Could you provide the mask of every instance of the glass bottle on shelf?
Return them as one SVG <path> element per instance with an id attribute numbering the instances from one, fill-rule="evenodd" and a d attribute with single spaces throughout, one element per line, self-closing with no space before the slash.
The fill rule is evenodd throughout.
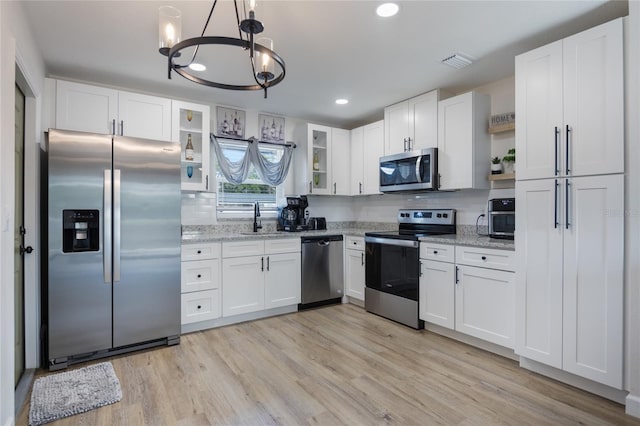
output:
<path id="1" fill-rule="evenodd" d="M 191 134 L 190 133 L 188 134 L 187 143 L 185 149 L 185 160 L 193 161 L 194 159 L 194 150 L 192 142 Z"/>
<path id="2" fill-rule="evenodd" d="M 317 150 L 314 150 L 313 161 L 313 170 L 318 171 L 320 170 L 319 163 L 319 159 Z"/>

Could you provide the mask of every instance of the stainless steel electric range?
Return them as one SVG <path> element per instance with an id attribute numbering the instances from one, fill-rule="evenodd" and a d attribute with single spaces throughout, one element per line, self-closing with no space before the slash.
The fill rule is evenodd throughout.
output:
<path id="1" fill-rule="evenodd" d="M 456 211 L 452 209 L 403 209 L 398 212 L 399 231 L 371 232 L 365 234 L 366 255 L 365 276 L 365 310 L 417 329 L 424 328 L 424 322 L 419 319 L 418 301 L 420 269 L 419 252 L 419 237 L 433 235 L 456 234 Z"/>

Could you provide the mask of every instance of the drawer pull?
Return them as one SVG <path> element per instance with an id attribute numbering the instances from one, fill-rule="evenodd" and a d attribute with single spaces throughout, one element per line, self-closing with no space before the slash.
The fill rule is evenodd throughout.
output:
<path id="1" fill-rule="evenodd" d="M 199 251 L 198 249 L 197 254 L 201 254 L 202 253 L 200 249 Z"/>
<path id="2" fill-rule="evenodd" d="M 198 310 L 201 309 L 201 305 L 197 305 L 197 308 Z"/>
<path id="3" fill-rule="evenodd" d="M 201 274 L 199 274 L 198 273 L 197 278 L 201 278 Z"/>
<path id="4" fill-rule="evenodd" d="M 482 256 L 481 259 L 484 261 L 486 261 L 487 257 L 486 259 L 486 256 Z"/>
<path id="5" fill-rule="evenodd" d="M 438 252 L 439 251 L 435 250 L 434 249 L 433 254 L 438 254 Z"/>

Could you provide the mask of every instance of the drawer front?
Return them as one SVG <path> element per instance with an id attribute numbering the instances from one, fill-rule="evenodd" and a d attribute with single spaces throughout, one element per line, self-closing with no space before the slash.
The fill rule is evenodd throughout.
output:
<path id="1" fill-rule="evenodd" d="M 220 243 L 203 243 L 201 244 L 183 244 L 181 247 L 181 260 L 185 261 L 220 258 L 220 253 L 221 247 Z"/>
<path id="2" fill-rule="evenodd" d="M 345 248 L 348 249 L 364 250 L 365 246 L 364 237 L 347 236 L 346 239 L 346 243 Z"/>
<path id="3" fill-rule="evenodd" d="M 286 239 L 271 239 L 265 240 L 265 254 L 275 254 L 297 252 L 301 252 L 301 238 L 288 238 Z"/>
<path id="4" fill-rule="evenodd" d="M 198 261 L 182 262 L 181 269 L 181 292 L 185 293 L 204 290 L 215 289 L 220 287 L 220 259 L 212 259 L 210 260 L 202 260 Z"/>
<path id="5" fill-rule="evenodd" d="M 515 251 L 492 249 L 461 246 L 457 246 L 455 258 L 457 264 L 483 267 L 508 271 L 515 271 Z"/>
<path id="6" fill-rule="evenodd" d="M 219 318 L 220 316 L 220 290 L 218 289 L 183 294 L 181 296 L 181 323 L 186 324 Z"/>
<path id="7" fill-rule="evenodd" d="M 249 240 L 243 241 L 222 242 L 222 254 L 223 258 L 228 258 L 252 256 L 260 256 L 264 254 L 265 243 L 264 240 Z"/>
<path id="8" fill-rule="evenodd" d="M 455 258 L 455 252 L 456 246 L 450 245 L 437 244 L 426 242 L 420 242 L 420 258 L 429 260 L 433 260 L 453 263 Z"/>

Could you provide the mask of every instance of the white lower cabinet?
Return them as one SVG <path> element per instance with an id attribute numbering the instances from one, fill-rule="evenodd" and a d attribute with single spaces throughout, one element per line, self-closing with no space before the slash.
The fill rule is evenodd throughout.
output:
<path id="1" fill-rule="evenodd" d="M 221 247 L 220 243 L 202 243 L 198 244 L 186 244 L 182 245 L 181 266 L 181 324 L 186 324 L 219 318 L 221 310 L 220 305 L 220 291 L 221 285 L 220 260 Z"/>
<path id="2" fill-rule="evenodd" d="M 514 348 L 514 308 L 515 300 L 514 291 L 515 273 L 511 272 L 456 264 L 457 272 L 455 303 L 455 322 L 457 331 L 509 348 Z"/>
<path id="3" fill-rule="evenodd" d="M 267 256 L 267 261 L 265 279 L 265 296 L 264 300 L 266 309 L 279 307 L 297 304 L 301 302 L 301 252 L 289 253 L 270 255 Z"/>
<path id="4" fill-rule="evenodd" d="M 364 238 L 347 236 L 346 239 L 346 245 L 345 256 L 346 260 L 345 275 L 345 294 L 350 297 L 364 301 L 365 276 L 365 263 Z"/>
<path id="5" fill-rule="evenodd" d="M 493 249 L 432 244 L 421 242 L 421 269 L 419 295 L 419 315 L 422 320 L 509 348 L 514 348 L 514 260 L 513 252 Z M 494 269 L 492 261 L 496 259 L 501 269 Z M 480 262 L 486 262 L 485 267 L 474 266 Z"/>
<path id="6" fill-rule="evenodd" d="M 301 300 L 301 247 L 299 238 L 291 239 L 240 241 L 232 242 L 224 242 L 222 249 L 222 313 L 223 317 L 249 313 L 273 308 L 298 304 Z"/>

